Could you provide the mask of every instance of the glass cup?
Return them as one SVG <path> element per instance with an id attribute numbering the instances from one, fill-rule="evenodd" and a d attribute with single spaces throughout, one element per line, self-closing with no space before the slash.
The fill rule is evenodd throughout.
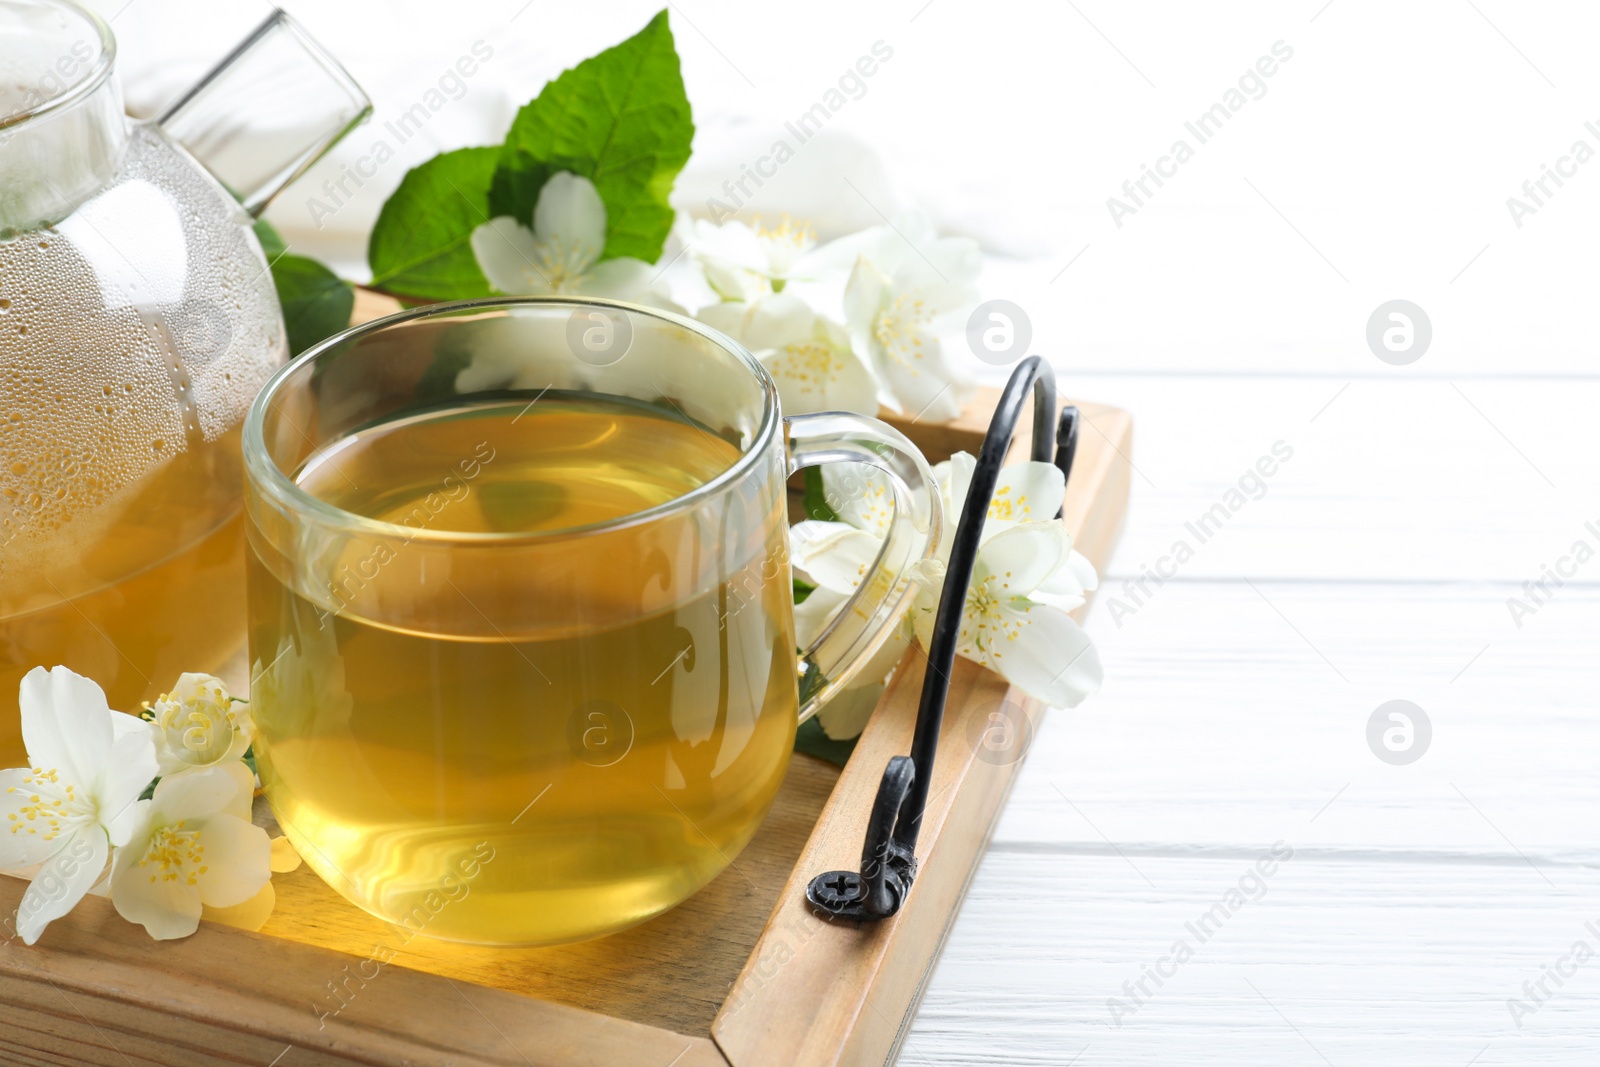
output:
<path id="1" fill-rule="evenodd" d="M 845 412 L 781 416 L 775 384 L 748 350 L 699 323 L 667 312 L 597 300 L 526 298 L 459 302 L 403 313 L 350 330 L 305 353 L 268 382 L 244 427 L 252 695 L 259 772 L 280 825 L 309 865 L 345 897 L 383 919 L 436 938 L 488 944 L 554 944 L 618 931 L 673 907 L 719 874 L 754 834 L 782 783 L 797 727 L 882 644 L 910 600 L 908 569 L 937 545 L 936 487 L 922 455 L 895 429 Z M 801 467 L 830 462 L 868 463 L 887 474 L 894 516 L 852 599 L 812 647 L 796 651 L 788 545 L 786 478 Z"/>

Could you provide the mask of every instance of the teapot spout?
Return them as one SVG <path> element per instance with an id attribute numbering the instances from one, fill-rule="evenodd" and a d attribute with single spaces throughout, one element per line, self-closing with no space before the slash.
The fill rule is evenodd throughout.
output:
<path id="1" fill-rule="evenodd" d="M 185 148 L 237 197 L 251 216 L 258 216 L 271 200 L 372 112 L 371 101 L 344 68 L 283 10 L 275 10 L 241 43 L 163 113 L 156 121 L 166 134 Z"/>

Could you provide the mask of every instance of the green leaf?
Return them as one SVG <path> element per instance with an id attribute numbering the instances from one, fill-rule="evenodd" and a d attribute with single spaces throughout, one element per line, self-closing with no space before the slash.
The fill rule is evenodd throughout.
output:
<path id="1" fill-rule="evenodd" d="M 281 236 L 271 224 L 264 218 L 260 218 L 255 221 L 253 229 L 269 263 L 287 250 L 287 246 Z"/>
<path id="2" fill-rule="evenodd" d="M 539 193 L 550 176 L 557 172 L 558 168 L 546 163 L 541 163 L 525 150 L 507 145 L 503 151 L 493 177 L 489 194 L 489 210 L 492 218 L 508 214 L 530 229 Z"/>
<path id="3" fill-rule="evenodd" d="M 668 200 L 674 180 L 690 156 L 694 125 L 665 8 L 640 33 L 564 72 L 518 113 L 504 147 L 491 201 L 494 214 L 510 214 L 529 225 L 537 193 L 552 171 L 569 170 L 593 181 L 608 211 L 605 258 L 635 257 L 651 263 L 658 260 L 674 219 Z"/>
<path id="4" fill-rule="evenodd" d="M 470 247 L 471 232 L 489 218 L 488 190 L 501 149 L 481 146 L 444 153 L 410 170 L 381 209 L 370 239 L 368 253 L 374 286 L 395 294 L 422 300 L 453 300 L 490 296 L 491 290 Z"/>
<path id="5" fill-rule="evenodd" d="M 254 229 L 271 266 L 271 272 L 286 325 L 291 355 L 297 355 L 311 346 L 344 329 L 349 325 L 354 302 L 354 289 L 321 263 L 307 257 L 286 254 L 287 245 L 273 227 L 263 219 L 256 222 Z"/>
<path id="6" fill-rule="evenodd" d="M 798 727 L 794 747 L 794 751 L 813 756 L 843 767 L 856 746 L 858 738 L 840 741 L 829 738 L 816 717 L 812 717 Z"/>
<path id="7" fill-rule="evenodd" d="M 803 474 L 804 484 L 802 507 L 805 518 L 822 521 L 839 521 L 839 517 L 827 502 L 821 466 L 812 466 L 804 469 Z"/>
<path id="8" fill-rule="evenodd" d="M 272 272 L 286 324 L 291 355 L 296 355 L 349 327 L 354 303 L 354 289 L 322 264 L 309 258 L 282 254 L 273 265 Z"/>

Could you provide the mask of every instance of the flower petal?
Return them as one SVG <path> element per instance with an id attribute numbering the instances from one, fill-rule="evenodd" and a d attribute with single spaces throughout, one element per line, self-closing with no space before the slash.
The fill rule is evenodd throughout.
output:
<path id="1" fill-rule="evenodd" d="M 118 913 L 126 920 L 143 926 L 155 940 L 168 940 L 189 936 L 198 928 L 202 907 L 199 889 L 183 878 L 165 878 L 138 864 L 143 855 L 135 855 L 135 848 L 119 850 L 111 884 L 111 899 Z"/>
<path id="2" fill-rule="evenodd" d="M 826 552 L 831 546 L 835 538 L 854 529 L 848 524 L 835 521 L 813 520 L 804 520 L 789 528 L 791 563 L 796 571 L 805 572 L 806 563 L 815 553 Z M 809 573 L 801 576 L 809 578 Z"/>
<path id="3" fill-rule="evenodd" d="M 655 273 L 653 266 L 635 258 L 619 257 L 594 264 L 578 281 L 574 288 L 579 294 L 639 303 L 649 288 Z"/>
<path id="4" fill-rule="evenodd" d="M 94 781 L 109 756 L 114 738 L 111 712 L 101 686 L 60 665 L 49 671 L 37 666 L 22 678 L 19 694 L 22 734 L 28 757 L 34 767 L 58 770 L 65 783 L 85 787 Z"/>
<path id="5" fill-rule="evenodd" d="M 230 777 L 234 784 L 235 792 L 226 805 L 224 811 L 248 822 L 251 818 L 256 782 L 255 776 L 247 765 L 240 761 L 236 760 L 220 765 L 219 770 Z"/>
<path id="6" fill-rule="evenodd" d="M 882 683 L 900 662 L 914 638 L 914 631 L 909 619 L 903 617 L 891 630 L 889 635 L 876 651 L 862 664 L 859 670 L 847 684 L 848 688 L 857 688 Z"/>
<path id="7" fill-rule="evenodd" d="M 790 270 L 791 277 L 803 279 L 825 278 L 831 275 L 836 277 L 848 273 L 863 254 L 869 257 L 882 241 L 882 233 L 888 231 L 888 227 L 876 227 L 851 233 L 811 248 L 795 261 Z"/>
<path id="8" fill-rule="evenodd" d="M 938 277 L 957 289 L 970 289 L 971 283 L 978 277 L 982 267 L 982 254 L 978 242 L 969 238 L 947 237 L 938 239 L 922 249 L 926 259 L 923 263 Z"/>
<path id="9" fill-rule="evenodd" d="M 779 294 L 759 299 L 746 305 L 746 315 L 739 327 L 738 339 L 748 347 L 756 351 L 781 347 L 813 339 L 816 335 L 816 324 L 821 317 L 802 300 L 790 294 Z"/>
<path id="10" fill-rule="evenodd" d="M 1103 668 L 1094 645 L 1082 628 L 1064 612 L 1048 606 L 1035 604 L 1022 611 L 1003 609 L 1009 621 L 1022 627 L 1016 639 L 1003 642 L 991 650 L 990 662 L 1002 676 L 1029 695 L 1054 707 L 1075 707 L 1088 695 L 1098 691 L 1103 679 Z"/>
<path id="11" fill-rule="evenodd" d="M 252 730 L 249 714 L 233 701 L 226 685 L 212 674 L 183 673 L 170 693 L 163 694 L 150 708 L 154 725 L 160 773 L 165 774 L 239 758 L 248 746 Z"/>
<path id="12" fill-rule="evenodd" d="M 72 834 L 63 847 L 47 860 L 24 894 L 17 916 L 17 931 L 27 945 L 35 944 L 48 924 L 70 912 L 98 881 L 105 869 L 110 846 L 105 833 L 99 826 L 85 826 Z"/>
<path id="13" fill-rule="evenodd" d="M 1036 589 L 1027 598 L 1033 602 L 1046 605 L 1069 613 L 1081 607 L 1087 600 L 1085 595 L 1062 585 L 1053 585 L 1048 581 Z M 1062 571 L 1058 570 L 1052 578 L 1061 575 Z"/>
<path id="14" fill-rule="evenodd" d="M 976 466 L 975 456 L 963 451 L 952 454 L 950 459 L 937 464 L 933 469 L 935 480 L 939 488 L 945 521 L 942 526 L 940 543 L 937 554 L 941 560 L 948 560 Z"/>
<path id="15" fill-rule="evenodd" d="M 750 305 L 732 300 L 708 305 L 698 310 L 694 316 L 701 322 L 727 335 L 737 341 L 742 331 L 744 318 L 748 311 Z"/>
<path id="16" fill-rule="evenodd" d="M 42 862 L 59 851 L 68 843 L 70 836 L 48 836 L 46 827 L 37 818 L 29 820 L 23 808 L 32 806 L 32 792 L 28 785 L 31 770 L 21 768 L 0 771 L 0 871 L 25 867 Z"/>
<path id="17" fill-rule="evenodd" d="M 140 730 L 137 725 L 145 721 L 115 712 L 114 721 L 118 735 L 113 744 L 108 763 L 94 789 L 101 823 L 105 826 L 113 845 L 122 846 L 132 831 L 135 803 L 158 773 L 154 728 L 145 723 L 146 729 Z"/>
<path id="18" fill-rule="evenodd" d="M 826 736 L 834 740 L 848 740 L 861 735 L 886 686 L 881 680 L 858 687 L 848 687 L 836 692 L 834 696 L 818 709 L 817 718 Z"/>
<path id="19" fill-rule="evenodd" d="M 925 650 L 931 648 L 932 633 L 948 567 L 942 560 L 934 558 L 921 561 L 913 565 L 912 578 L 915 588 L 914 598 L 907 616 L 910 620 L 916 637 Z"/>
<path id="20" fill-rule="evenodd" d="M 1075 579 L 1085 591 L 1092 591 L 1098 588 L 1098 576 L 1093 563 L 1075 550 L 1069 553 L 1068 565 Z"/>
<path id="21" fill-rule="evenodd" d="M 877 368 L 900 410 L 918 421 L 949 422 L 961 414 L 965 397 L 972 391 L 967 383 L 957 381 L 954 371 L 946 363 L 941 339 L 932 332 L 921 329 L 909 329 L 893 350 L 883 349 L 884 356 L 876 361 Z"/>
<path id="22" fill-rule="evenodd" d="M 803 341 L 763 352 L 760 361 L 771 375 L 778 389 L 781 409 L 788 415 L 822 411 L 846 411 L 867 415 L 877 413 L 877 384 L 870 371 L 847 344 L 828 338 Z"/>
<path id="23" fill-rule="evenodd" d="M 739 301 L 752 300 L 771 290 L 762 272 L 766 264 L 765 254 L 753 230 L 741 222 L 733 220 L 719 226 L 706 220 L 697 220 L 690 245 L 710 287 L 723 301 Z"/>
<path id="24" fill-rule="evenodd" d="M 890 479 L 886 472 L 869 463 L 829 463 L 822 468 L 825 499 L 829 507 L 846 523 L 882 538 L 887 535 L 894 515 L 895 499 Z"/>
<path id="25" fill-rule="evenodd" d="M 1038 520 L 1053 520 L 1064 500 L 1065 478 L 1060 469 L 1048 462 L 1027 461 L 1006 466 L 1001 470 L 988 514 L 993 518 L 1015 521 Z"/>
<path id="26" fill-rule="evenodd" d="M 695 254 L 716 258 L 746 270 L 759 271 L 765 266 L 766 258 L 755 231 L 743 222 L 733 219 L 719 225 L 709 220 L 701 219 L 694 222 L 691 240 Z"/>
<path id="27" fill-rule="evenodd" d="M 154 808 L 152 818 L 158 825 L 181 821 L 205 819 L 226 811 L 235 800 L 240 783 L 228 767 L 215 766 L 162 777 L 150 800 Z"/>
<path id="28" fill-rule="evenodd" d="M 1034 601 L 1051 605 L 1067 611 L 1074 610 L 1085 602 L 1087 592 L 1097 589 L 1098 579 L 1091 562 L 1073 549 L 1067 554 L 1067 559 L 1050 574 L 1028 597 Z"/>
<path id="29" fill-rule="evenodd" d="M 470 236 L 470 244 L 479 267 L 492 287 L 498 292 L 510 295 L 548 294 L 551 290 L 548 282 L 541 278 L 534 265 L 540 261 L 538 243 L 533 233 L 510 216 L 499 216 L 475 228 Z"/>
<path id="30" fill-rule="evenodd" d="M 843 299 L 846 320 L 858 352 L 869 352 L 875 343 L 873 333 L 876 320 L 889 298 L 889 280 L 869 258 L 862 256 L 857 259 L 848 280 Z"/>
<path id="31" fill-rule="evenodd" d="M 206 821 L 200 835 L 204 853 L 204 867 L 196 876 L 201 902 L 212 907 L 230 907 L 250 901 L 271 878 L 271 844 L 266 831 L 232 815 L 222 813 Z"/>
<path id="32" fill-rule="evenodd" d="M 946 512 L 952 520 L 958 517 L 967 497 L 976 464 L 975 456 L 962 450 L 953 454 L 950 459 L 934 466 L 935 479 L 939 486 Z"/>
<path id="33" fill-rule="evenodd" d="M 551 176 L 540 190 L 533 217 L 535 235 L 540 244 L 555 244 L 564 251 L 571 251 L 569 262 L 594 262 L 600 258 L 606 243 L 607 211 L 592 180 L 563 170 Z"/>
<path id="34" fill-rule="evenodd" d="M 759 225 L 755 232 L 763 258 L 761 270 L 769 277 L 787 280 L 791 275 L 797 262 L 816 246 L 815 231 L 809 224 L 797 221 L 784 213 L 775 227 Z"/>
<path id="35" fill-rule="evenodd" d="M 792 562 L 803 569 L 817 585 L 839 592 L 853 591 L 871 567 L 881 548 L 881 539 L 846 524 L 808 521 L 796 525 L 791 531 Z"/>
<path id="36" fill-rule="evenodd" d="M 818 639 L 849 597 L 849 593 L 818 587 L 811 592 L 804 601 L 795 605 L 794 612 L 797 645 L 802 649 L 807 649 Z"/>
<path id="37" fill-rule="evenodd" d="M 1002 600 L 1028 596 L 1058 568 L 1065 564 L 1070 548 L 1070 540 L 1061 524 L 1053 521 L 1020 523 L 1001 532 L 980 546 L 973 576 L 974 588 L 987 579 L 991 579 L 990 594 Z"/>
<path id="38" fill-rule="evenodd" d="M 246 902 L 226 908 L 215 908 L 208 905 L 203 906 L 202 916 L 204 920 L 254 932 L 260 931 L 270 917 L 276 902 L 275 890 L 270 880 L 256 895 Z"/>
<path id="39" fill-rule="evenodd" d="M 298 869 L 302 862 L 302 858 L 287 837 L 281 836 L 271 840 L 271 856 L 270 865 L 273 873 L 287 873 Z"/>

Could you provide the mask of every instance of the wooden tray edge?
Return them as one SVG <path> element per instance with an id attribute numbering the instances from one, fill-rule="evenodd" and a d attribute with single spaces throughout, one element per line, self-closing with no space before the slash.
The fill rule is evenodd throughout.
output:
<path id="1" fill-rule="evenodd" d="M 879 924 L 828 923 L 815 917 L 804 900 L 805 885 L 816 873 L 857 866 L 868 809 L 889 756 L 908 751 L 926 661 L 915 647 L 907 656 L 844 771 L 758 943 L 712 1028 L 712 1036 L 734 1067 L 755 1067 L 776 1062 L 803 1064 L 880 1064 L 892 1059 L 907 1033 L 909 1013 L 921 996 L 1021 761 L 998 766 L 981 758 L 974 743 L 995 703 L 1009 700 L 1036 718 L 1040 709 L 973 662 L 958 658 L 919 849 L 924 862 L 913 891 L 899 916 Z M 1083 431 L 1062 517 L 1080 550 L 1102 570 L 1120 530 L 1131 480 L 1132 419 L 1125 412 L 1102 405 L 1080 404 L 1091 426 Z M 993 408 L 993 395 L 978 399 Z"/>

